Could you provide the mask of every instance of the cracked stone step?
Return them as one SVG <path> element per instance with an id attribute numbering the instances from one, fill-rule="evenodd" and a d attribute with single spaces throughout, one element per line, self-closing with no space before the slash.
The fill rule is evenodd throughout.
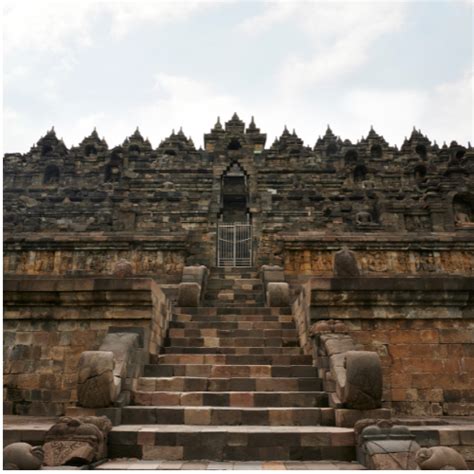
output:
<path id="1" fill-rule="evenodd" d="M 184 314 L 205 316 L 228 315 L 232 315 L 236 317 L 244 315 L 278 316 L 286 315 L 292 318 L 291 307 L 280 307 L 276 308 L 264 307 L 251 308 L 245 307 L 220 308 L 202 307 L 178 307 L 174 309 L 174 314 Z"/>
<path id="2" fill-rule="evenodd" d="M 277 316 L 269 315 L 261 315 L 223 314 L 217 316 L 220 321 L 225 322 L 267 322 L 290 323 L 294 323 L 293 317 L 290 315 L 281 315 Z M 213 321 L 216 319 L 216 315 L 202 315 L 178 314 L 173 317 L 173 321 L 182 322 L 202 322 Z"/>

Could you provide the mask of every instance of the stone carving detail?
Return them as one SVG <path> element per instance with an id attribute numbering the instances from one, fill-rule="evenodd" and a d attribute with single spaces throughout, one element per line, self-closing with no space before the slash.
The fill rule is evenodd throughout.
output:
<path id="1" fill-rule="evenodd" d="M 34 447 L 27 443 L 21 442 L 13 443 L 5 447 L 3 451 L 3 470 L 36 470 L 40 469 L 43 462 L 44 456 L 43 448 L 39 446 Z"/>
<path id="2" fill-rule="evenodd" d="M 425 448 L 421 448 L 416 454 L 416 462 L 421 470 L 467 470 L 468 467 L 462 455 L 453 448 L 445 446 L 435 446 L 437 447 Z"/>
<path id="3" fill-rule="evenodd" d="M 373 222 L 372 215 L 367 211 L 359 211 L 356 215 L 356 223 L 359 224 L 369 224 Z"/>
<path id="4" fill-rule="evenodd" d="M 114 268 L 113 274 L 115 277 L 120 278 L 131 277 L 133 274 L 133 268 L 130 262 L 124 259 L 120 259 L 116 264 Z"/>
<path id="5" fill-rule="evenodd" d="M 340 277 L 356 277 L 360 276 L 360 272 L 354 252 L 351 251 L 345 247 L 337 252 L 334 257 L 334 272 L 335 276 Z"/>
<path id="6" fill-rule="evenodd" d="M 358 461 L 369 469 L 374 470 L 412 470 L 417 469 L 416 454 L 420 447 L 415 440 L 415 437 L 406 426 L 396 425 L 391 420 L 359 420 L 354 427 L 357 439 L 357 455 Z"/>
<path id="7" fill-rule="evenodd" d="M 100 417 L 87 416 L 78 418 L 66 417 L 61 417 L 56 424 L 52 426 L 45 436 L 44 453 L 44 463 L 46 466 L 79 465 L 89 464 L 104 458 L 107 456 L 107 436 L 112 427 L 110 420 L 106 417 Z"/>

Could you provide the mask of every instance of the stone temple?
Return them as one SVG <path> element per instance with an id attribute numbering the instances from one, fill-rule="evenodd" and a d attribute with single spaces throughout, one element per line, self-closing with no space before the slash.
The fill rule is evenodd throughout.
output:
<path id="1" fill-rule="evenodd" d="M 286 128 L 270 147 L 253 118 L 247 126 L 235 113 L 227 123 L 217 122 L 204 137 L 204 149 L 198 149 L 182 130 L 174 131 L 155 150 L 138 129 L 120 145 L 111 149 L 95 130 L 78 145 L 68 149 L 52 128 L 26 154 L 6 153 L 3 163 L 4 269 L 4 446 L 19 442 L 32 445 L 10 445 L 4 453 L 4 466 L 21 468 L 26 461 L 46 466 L 85 464 L 98 469 L 133 467 L 192 469 L 205 468 L 317 468 L 321 466 L 386 469 L 453 467 L 459 463 L 474 469 L 474 148 L 453 142 L 439 146 L 414 128 L 398 150 L 372 129 L 356 143 L 337 137 L 329 127 L 311 148 Z"/>

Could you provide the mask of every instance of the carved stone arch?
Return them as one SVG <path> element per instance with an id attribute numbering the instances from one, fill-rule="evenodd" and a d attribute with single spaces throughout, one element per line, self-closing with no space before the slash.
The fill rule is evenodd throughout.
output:
<path id="1" fill-rule="evenodd" d="M 221 176 L 221 203 L 219 217 L 225 222 L 243 222 L 249 220 L 249 211 L 248 207 L 249 199 L 248 173 L 238 160 L 234 160 L 225 169 Z"/>
<path id="2" fill-rule="evenodd" d="M 84 155 L 87 157 L 93 155 L 97 155 L 97 150 L 94 144 L 87 144 L 85 147 L 84 151 Z"/>
<path id="3" fill-rule="evenodd" d="M 376 143 L 377 144 L 372 145 L 370 149 L 370 154 L 371 158 L 382 158 L 383 154 L 383 150 L 380 144 Z"/>
<path id="4" fill-rule="evenodd" d="M 241 140 L 240 140 L 237 138 L 232 138 L 229 142 L 228 146 L 227 147 L 228 150 L 240 150 L 242 147 Z"/>
<path id="5" fill-rule="evenodd" d="M 359 158 L 359 155 L 356 149 L 351 149 L 347 151 L 344 156 L 344 161 L 345 165 L 352 165 L 356 164 Z"/>
<path id="6" fill-rule="evenodd" d="M 329 156 L 333 156 L 337 154 L 338 150 L 336 143 L 332 142 L 326 148 L 326 155 Z"/>
<path id="7" fill-rule="evenodd" d="M 414 167 L 413 174 L 414 177 L 416 181 L 422 181 L 426 177 L 427 171 L 427 167 L 423 164 L 420 163 Z"/>
<path id="8" fill-rule="evenodd" d="M 353 177 L 354 183 L 360 183 L 365 180 L 367 175 L 368 171 L 366 166 L 362 164 L 358 164 L 354 169 L 353 173 Z"/>
<path id="9" fill-rule="evenodd" d="M 41 155 L 44 156 L 48 156 L 53 151 L 53 147 L 51 144 L 47 143 L 46 143 L 42 145 L 41 150 Z"/>
<path id="10" fill-rule="evenodd" d="M 456 192 L 452 197 L 452 208 L 455 226 L 458 227 L 474 226 L 474 193 L 461 191 L 462 192 Z"/>
<path id="11" fill-rule="evenodd" d="M 425 145 L 423 144 L 418 144 L 415 149 L 415 153 L 423 160 L 426 160 L 427 156 L 427 149 Z"/>
<path id="12" fill-rule="evenodd" d="M 43 183 L 46 184 L 55 184 L 59 182 L 60 176 L 60 170 L 58 166 L 54 164 L 49 164 L 45 169 L 43 179 Z"/>

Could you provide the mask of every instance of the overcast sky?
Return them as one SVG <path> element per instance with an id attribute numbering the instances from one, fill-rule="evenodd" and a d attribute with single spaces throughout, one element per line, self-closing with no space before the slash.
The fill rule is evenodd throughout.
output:
<path id="1" fill-rule="evenodd" d="M 247 123 L 254 114 L 256 123 L 268 135 L 267 147 L 286 125 L 312 146 L 329 123 L 335 134 L 354 141 L 367 134 L 371 125 L 392 144 L 400 145 L 414 125 L 438 143 L 454 140 L 466 145 L 472 139 L 473 119 L 472 73 L 473 35 L 472 2 L 466 1 L 277 2 L 243 1 L 104 2 L 86 1 L 51 3 L 40 0 L 29 2 L 16 0 L 4 6 L 4 152 L 25 152 L 53 125 L 68 146 L 77 145 L 95 126 L 111 147 L 121 143 L 138 126 L 154 147 L 180 125 L 199 147 L 219 114 L 224 122 L 235 112 Z"/>

